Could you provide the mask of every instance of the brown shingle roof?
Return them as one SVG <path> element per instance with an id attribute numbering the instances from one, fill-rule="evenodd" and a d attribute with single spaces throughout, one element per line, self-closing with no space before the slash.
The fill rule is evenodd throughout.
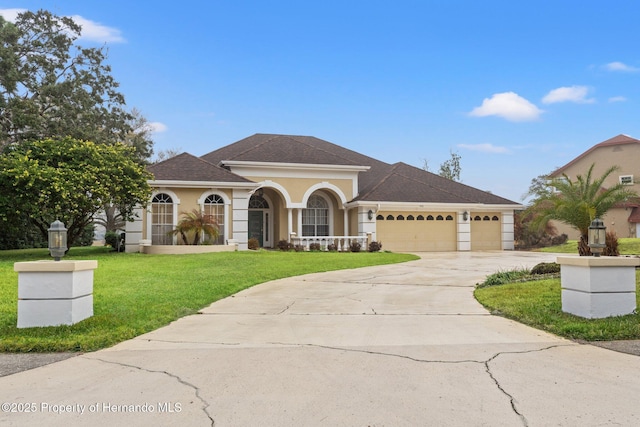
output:
<path id="1" fill-rule="evenodd" d="M 549 176 L 552 177 L 557 177 L 562 175 L 566 169 L 599 148 L 619 145 L 634 144 L 640 143 L 640 140 L 631 137 L 623 134 L 618 135 L 593 146 L 589 149 L 565 165 L 559 168 L 552 172 Z"/>
<path id="2" fill-rule="evenodd" d="M 440 176 L 403 163 L 396 163 L 388 168 L 382 178 L 371 188 L 360 193 L 356 200 L 403 202 L 448 203 L 512 204 L 518 203 Z"/>
<path id="3" fill-rule="evenodd" d="M 371 169 L 359 173 L 359 195 L 355 200 L 390 202 L 458 203 L 507 204 L 517 205 L 517 203 L 478 189 L 439 176 L 404 163 L 389 164 L 323 140 L 314 137 L 270 134 L 256 134 L 206 154 L 199 159 L 185 153 L 173 159 L 160 163 L 149 168 L 156 175 L 156 179 L 181 179 L 189 181 L 249 181 L 225 169 L 218 166 L 226 161 L 240 161 L 363 166 L 367 166 Z M 166 165 L 170 160 L 174 161 Z"/>
<path id="4" fill-rule="evenodd" d="M 151 165 L 147 168 L 154 176 L 154 180 L 189 181 L 224 182 L 253 182 L 223 168 L 208 162 L 202 159 L 187 153 L 186 152 L 158 163 Z"/>

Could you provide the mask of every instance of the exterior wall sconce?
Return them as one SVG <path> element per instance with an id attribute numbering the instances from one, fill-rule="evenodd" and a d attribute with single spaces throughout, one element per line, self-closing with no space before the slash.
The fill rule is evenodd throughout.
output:
<path id="1" fill-rule="evenodd" d="M 368 215 L 368 219 L 371 220 L 373 219 L 374 213 L 371 209 L 370 209 L 367 214 Z"/>
<path id="2" fill-rule="evenodd" d="M 67 250 L 67 230 L 62 222 L 56 219 L 50 226 L 48 230 L 48 247 L 51 255 L 54 259 L 54 261 L 59 261 L 63 257 Z"/>
<path id="3" fill-rule="evenodd" d="M 591 223 L 588 230 L 588 245 L 592 252 L 595 257 L 599 257 L 606 246 L 606 228 L 602 220 L 596 217 Z"/>
<path id="4" fill-rule="evenodd" d="M 468 211 L 464 211 L 462 215 L 463 221 L 465 221 L 465 223 L 468 219 L 469 215 Z"/>

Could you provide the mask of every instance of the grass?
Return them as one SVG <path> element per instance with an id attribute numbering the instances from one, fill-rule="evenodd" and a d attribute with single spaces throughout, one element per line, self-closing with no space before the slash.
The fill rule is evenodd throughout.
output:
<path id="1" fill-rule="evenodd" d="M 98 268 L 94 273 L 94 316 L 71 326 L 17 329 L 17 273 L 13 271 L 13 263 L 50 258 L 46 249 L 0 251 L 0 352 L 33 352 L 92 351 L 107 347 L 161 327 L 181 317 L 196 313 L 199 309 L 248 287 L 271 280 L 308 273 L 403 262 L 419 258 L 410 254 L 380 253 L 308 253 L 265 251 L 249 251 L 188 255 L 160 255 L 128 254 L 112 252 L 107 248 L 72 248 L 65 259 L 98 259 Z"/>
<path id="2" fill-rule="evenodd" d="M 618 241 L 619 246 L 618 249 L 621 255 L 640 255 L 640 238 L 619 238 Z M 537 249 L 535 250 L 540 252 L 561 253 L 565 253 L 578 254 L 577 244 L 578 240 L 568 240 L 567 242 L 561 245 Z"/>
<path id="3" fill-rule="evenodd" d="M 561 293 L 561 283 L 559 278 L 548 279 L 475 288 L 474 294 L 477 300 L 494 314 L 503 316 L 542 330 L 567 338 L 576 340 L 601 341 L 640 339 L 640 314 L 633 314 L 602 319 L 586 319 L 562 312 Z M 640 307 L 640 272 L 636 271 L 636 294 L 638 307 Z"/>

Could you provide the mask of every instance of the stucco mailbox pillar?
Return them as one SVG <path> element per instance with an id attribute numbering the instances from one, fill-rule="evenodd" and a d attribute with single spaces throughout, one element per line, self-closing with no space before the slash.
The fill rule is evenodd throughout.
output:
<path id="1" fill-rule="evenodd" d="M 18 274 L 18 312 L 17 327 L 21 328 L 66 325 L 71 325 L 89 317 L 93 316 L 93 273 L 97 266 L 97 261 L 93 260 L 67 261 L 57 261 L 18 262 L 14 264 L 14 269 Z"/>
<path id="2" fill-rule="evenodd" d="M 640 265 L 640 258 L 614 257 L 558 257 L 557 262 L 561 265 L 562 311 L 586 318 L 601 318 L 631 314 L 636 310 L 636 291 L 635 268 Z"/>

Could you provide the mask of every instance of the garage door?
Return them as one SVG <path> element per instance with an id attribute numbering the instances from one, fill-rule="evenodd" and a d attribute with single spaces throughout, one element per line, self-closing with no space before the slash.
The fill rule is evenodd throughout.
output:
<path id="1" fill-rule="evenodd" d="M 456 213 L 388 212 L 379 212 L 376 221 L 376 239 L 382 243 L 382 249 L 400 252 L 457 251 Z"/>
<path id="2" fill-rule="evenodd" d="M 502 244 L 501 223 L 499 214 L 471 214 L 471 250 L 502 250 Z"/>

